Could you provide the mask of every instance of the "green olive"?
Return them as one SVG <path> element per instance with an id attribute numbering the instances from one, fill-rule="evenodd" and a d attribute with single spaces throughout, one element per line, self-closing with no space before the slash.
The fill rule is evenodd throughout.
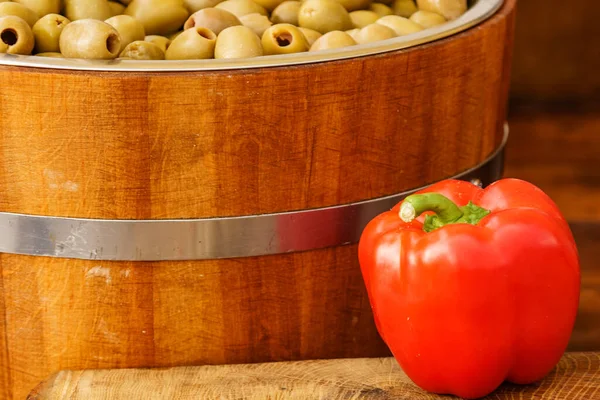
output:
<path id="1" fill-rule="evenodd" d="M 169 46 L 171 42 L 171 40 L 163 36 L 155 35 L 149 35 L 144 38 L 144 41 L 157 45 L 163 52 L 167 52 L 166 51 Z"/>
<path id="2" fill-rule="evenodd" d="M 393 15 L 393 10 L 388 6 L 384 4 L 380 3 L 373 3 L 369 6 L 369 10 L 373 11 L 374 12 L 379 16 L 381 17 L 389 15 Z"/>
<path id="3" fill-rule="evenodd" d="M 206 8 L 210 8 L 214 7 L 221 2 L 223 1 L 221 0 L 184 0 L 184 6 L 186 7 L 190 14 L 192 14 L 202 9 Z"/>
<path id="4" fill-rule="evenodd" d="M 308 51 L 309 47 L 308 41 L 300 29 L 291 24 L 283 23 L 274 25 L 265 31 L 262 37 L 261 41 L 265 55 L 278 54 L 287 54 Z"/>
<path id="5" fill-rule="evenodd" d="M 112 10 L 107 0 L 64 0 L 64 14 L 69 20 L 74 21 L 82 19 L 94 19 L 104 21 L 112 16 Z"/>
<path id="6" fill-rule="evenodd" d="M 299 27 L 301 28 L 299 28 L 306 38 L 310 48 L 317 39 L 322 36 L 322 34 L 314 30 L 307 28 Z"/>
<path id="7" fill-rule="evenodd" d="M 423 27 L 417 24 L 409 19 L 395 15 L 388 15 L 390 16 L 385 16 L 376 21 L 377 24 L 383 25 L 393 30 L 397 36 L 407 35 L 413 33 L 423 30 Z"/>
<path id="8" fill-rule="evenodd" d="M 461 17 L 473 2 L 469 0 L 0 0 L 0 17 L 2 32 L 0 39 L 0 53 L 33 54 L 43 57 L 56 57 L 94 59 L 159 60 L 222 58 L 241 58 L 331 49 L 384 40 L 421 31 Z M 30 27 L 29 31 L 22 28 L 22 21 Z M 34 47 L 28 50 L 31 41 Z"/>
<path id="9" fill-rule="evenodd" d="M 243 26 L 233 26 L 223 30 L 218 36 L 215 49 L 215 58 L 220 59 L 249 58 L 263 55 L 263 49 L 259 38 L 250 28 Z"/>
<path id="10" fill-rule="evenodd" d="M 125 7 L 124 5 L 118 2 L 114 1 L 108 1 L 108 3 L 110 7 L 112 16 L 115 16 L 120 15 L 124 13 Z"/>
<path id="11" fill-rule="evenodd" d="M 272 26 L 272 23 L 267 16 L 262 15 L 257 13 L 245 15 L 239 18 L 240 22 L 245 26 L 249 28 L 257 34 L 257 36 L 262 37 L 263 33 L 270 27 Z"/>
<path id="12" fill-rule="evenodd" d="M 346 9 L 340 4 L 332 0 L 305 0 L 301 6 L 298 17 L 299 22 L 299 26 L 315 30 L 321 33 L 325 33 L 336 30 L 342 31 L 352 28 L 352 22 Z"/>
<path id="13" fill-rule="evenodd" d="M 370 4 L 371 4 L 373 0 L 334 0 L 339 3 L 348 11 L 354 11 L 368 8 Z"/>
<path id="14" fill-rule="evenodd" d="M 254 0 L 255 2 L 269 11 L 273 11 L 279 4 L 286 0 Z"/>
<path id="15" fill-rule="evenodd" d="M 38 53 L 34 55 L 40 57 L 57 58 L 64 58 L 64 57 L 61 53 L 57 52 L 46 52 L 42 53 Z"/>
<path id="16" fill-rule="evenodd" d="M 52 52 L 60 52 L 59 39 L 61 34 L 65 26 L 71 22 L 64 16 L 57 14 L 47 14 L 35 23 L 32 29 L 35 39 L 35 50 L 37 53 Z"/>
<path id="17" fill-rule="evenodd" d="M 310 49 L 311 52 L 316 51 L 339 48 L 356 45 L 356 42 L 351 36 L 344 32 L 338 31 L 332 31 L 323 35 L 314 42 Z"/>
<path id="18" fill-rule="evenodd" d="M 359 31 L 356 35 L 355 39 L 357 43 L 361 44 L 379 41 L 389 39 L 397 36 L 393 30 L 386 26 L 378 24 L 370 24 Z"/>
<path id="19" fill-rule="evenodd" d="M 265 8 L 259 5 L 251 0 L 227 0 L 215 6 L 215 8 L 224 10 L 229 12 L 237 17 L 241 17 L 241 16 L 254 13 L 258 13 L 266 16 L 268 14 Z"/>
<path id="20" fill-rule="evenodd" d="M 459 17 L 467 11 L 467 0 L 417 0 L 417 4 L 420 10 L 433 12 L 441 15 L 448 20 L 455 19 Z"/>
<path id="21" fill-rule="evenodd" d="M 271 15 L 271 19 L 275 24 L 283 23 L 287 23 L 292 24 L 298 26 L 298 16 L 302 2 L 298 1 L 285 1 L 274 9 Z"/>
<path id="22" fill-rule="evenodd" d="M 205 8 L 195 13 L 185 22 L 184 29 L 188 29 L 192 27 L 204 27 L 209 29 L 217 35 L 227 27 L 243 25 L 236 16 L 226 10 L 215 8 Z"/>
<path id="23" fill-rule="evenodd" d="M 357 10 L 359 11 L 354 11 L 349 14 L 354 27 L 357 28 L 362 28 L 367 26 L 375 22 L 379 19 L 379 15 L 372 11 L 364 10 Z"/>
<path id="24" fill-rule="evenodd" d="M 126 46 L 119 56 L 121 58 L 127 57 L 128 59 L 139 60 L 165 60 L 165 52 L 157 45 L 149 42 L 141 41 L 134 41 Z"/>
<path id="25" fill-rule="evenodd" d="M 392 5 L 392 7 L 394 14 L 403 17 L 408 18 L 414 13 L 418 11 L 417 7 L 413 0 L 395 0 Z"/>
<path id="26" fill-rule="evenodd" d="M 0 17 L 7 16 L 16 16 L 26 21 L 29 25 L 31 27 L 36 23 L 39 18 L 38 14 L 32 10 L 25 6 L 21 4 L 12 2 L 4 2 L 0 4 Z"/>
<path id="27" fill-rule="evenodd" d="M 214 57 L 217 35 L 209 29 L 204 27 L 194 27 L 184 31 L 172 41 L 165 54 L 165 59 L 170 60 L 199 59 L 209 59 Z"/>
<path id="28" fill-rule="evenodd" d="M 121 40 L 119 34 L 115 28 L 105 22 L 93 19 L 81 19 L 83 20 L 73 21 L 65 26 L 60 37 L 60 52 L 67 58 L 100 59 L 113 59 L 118 56 L 121 45 Z"/>
<path id="29" fill-rule="evenodd" d="M 124 50 L 126 46 L 135 41 L 143 41 L 146 35 L 144 27 L 141 22 L 128 15 L 119 15 L 110 18 L 104 21 L 115 28 L 119 34 L 121 39 L 121 44 L 120 53 Z"/>
<path id="30" fill-rule="evenodd" d="M 146 34 L 151 35 L 167 35 L 176 32 L 181 29 L 189 14 L 187 10 L 183 4 L 183 0 L 133 0 L 125 10 L 125 14 L 133 17 L 142 23 L 144 26 Z"/>
<path id="31" fill-rule="evenodd" d="M 13 0 L 14 2 L 19 3 L 27 7 L 33 11 L 39 16 L 44 16 L 48 14 L 56 14 L 60 13 L 61 9 L 61 0 Z"/>
<path id="32" fill-rule="evenodd" d="M 423 27 L 428 28 L 436 26 L 445 23 L 446 19 L 442 16 L 434 12 L 424 11 L 421 10 L 411 15 L 410 20 Z"/>
<path id="33" fill-rule="evenodd" d="M 25 20 L 18 16 L 8 15 L 9 16 L 0 17 L 0 53 L 27 55 L 31 54 L 34 47 L 34 35 L 29 25 Z M 8 3 L 0 3 L 4 5 Z"/>

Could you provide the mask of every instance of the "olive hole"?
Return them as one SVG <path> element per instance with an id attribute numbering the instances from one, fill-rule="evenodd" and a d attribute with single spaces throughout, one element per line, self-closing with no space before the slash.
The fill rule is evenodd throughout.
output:
<path id="1" fill-rule="evenodd" d="M 291 44 L 293 40 L 293 36 L 291 34 L 287 32 L 283 32 L 276 35 L 275 38 L 277 42 L 280 47 L 285 47 Z"/>
<path id="2" fill-rule="evenodd" d="M 0 33 L 0 39 L 6 44 L 10 46 L 11 46 L 17 43 L 18 39 L 18 35 L 16 31 L 12 29 L 6 29 Z"/>
<path id="3" fill-rule="evenodd" d="M 211 31 L 205 28 L 201 28 L 201 27 L 196 29 L 197 33 L 202 37 L 209 40 L 213 40 L 216 38 L 215 34 Z"/>
<path id="4" fill-rule="evenodd" d="M 120 49 L 120 45 L 118 36 L 114 34 L 111 34 L 107 37 L 106 42 L 106 47 L 108 51 L 112 54 L 116 53 Z"/>

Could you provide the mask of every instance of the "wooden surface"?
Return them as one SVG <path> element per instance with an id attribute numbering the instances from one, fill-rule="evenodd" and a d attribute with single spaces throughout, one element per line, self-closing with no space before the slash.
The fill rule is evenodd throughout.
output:
<path id="1" fill-rule="evenodd" d="M 78 217 L 154 219 L 240 215 L 328 206 L 400 192 L 455 174 L 482 161 L 500 142 L 508 92 L 514 0 L 508 0 L 500 13 L 479 27 L 419 48 L 377 56 L 309 66 L 229 72 L 170 74 L 141 74 L 66 72 L 0 67 L 0 211 Z M 38 382 L 58 370 L 241 363 L 320 358 L 379 356 L 388 354 L 375 330 L 353 245 L 317 251 L 247 259 L 192 262 L 145 263 L 78 261 L 0 254 L 0 399 L 22 399 Z"/>
<path id="2" fill-rule="evenodd" d="M 516 177 L 527 180 L 539 186 L 554 199 L 567 219 L 571 221 L 600 221 L 600 103 L 547 105 L 534 103 L 526 104 L 514 102 L 509 117 L 511 135 L 507 146 L 505 176 Z"/>
<path id="3" fill-rule="evenodd" d="M 116 263 L 85 261 L 66 261 L 5 255 L 0 257 L 3 285 L 4 337 L 1 343 L 8 362 L 1 364 L 0 375 L 10 384 L 2 388 L 5 398 L 22 398 L 33 386 L 53 372 L 63 369 L 137 367 L 240 363 L 250 362 L 387 355 L 387 351 L 376 332 L 356 257 L 356 245 L 332 249 L 250 259 L 192 262 L 144 263 Z"/>
<path id="4" fill-rule="evenodd" d="M 581 261 L 581 288 L 579 309 L 574 330 L 570 341 L 569 350 L 574 351 L 600 351 L 600 223 L 589 223 L 582 222 L 571 224 L 580 255 Z"/>
<path id="5" fill-rule="evenodd" d="M 564 2 L 564 0 L 523 0 L 518 2 L 512 86 L 511 90 L 513 98 L 541 101 L 557 101 L 562 102 L 583 99 L 592 99 L 600 100 L 600 51 L 600 25 L 598 21 L 600 14 L 600 3 L 596 0 L 581 0 Z"/>
<path id="6" fill-rule="evenodd" d="M 157 370 L 63 371 L 44 382 L 30 394 L 28 400 L 79 400 L 190 399 L 215 399 L 224 400 L 257 399 L 325 399 L 329 400 L 356 399 L 412 399 L 448 399 L 452 397 L 429 394 L 416 387 L 399 367 L 393 358 L 367 359 L 312 361 L 285 363 L 176 368 Z M 522 386 L 506 384 L 488 397 L 492 399 L 548 399 L 591 400 L 600 397 L 600 353 L 572 353 L 564 356 L 556 368 L 542 381 L 534 385 Z"/>

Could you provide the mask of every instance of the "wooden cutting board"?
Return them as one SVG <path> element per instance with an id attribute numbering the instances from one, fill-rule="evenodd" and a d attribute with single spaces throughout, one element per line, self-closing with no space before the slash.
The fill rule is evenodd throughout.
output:
<path id="1" fill-rule="evenodd" d="M 354 359 L 220 366 L 184 367 L 165 369 L 146 369 L 79 371 L 62 371 L 39 385 L 29 396 L 28 400 L 52 400 L 57 399 L 84 400 L 134 400 L 139 399 L 148 400 L 211 399 L 228 400 L 250 399 L 255 400 L 322 399 L 332 400 L 351 399 L 370 399 L 374 400 L 393 399 L 449 399 L 453 397 L 431 395 L 417 388 L 407 377 L 392 358 Z M 489 397 L 493 399 L 600 399 L 600 353 L 570 353 L 565 355 L 555 370 L 540 383 L 528 386 L 504 385 Z"/>

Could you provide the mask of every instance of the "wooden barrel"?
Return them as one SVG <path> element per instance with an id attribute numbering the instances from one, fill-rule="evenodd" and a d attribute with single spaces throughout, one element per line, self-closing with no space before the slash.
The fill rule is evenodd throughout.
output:
<path id="1" fill-rule="evenodd" d="M 389 353 L 376 332 L 358 265 L 355 241 L 360 231 L 347 234 L 343 219 L 367 221 L 364 205 L 410 190 L 478 167 L 502 146 L 510 68 L 515 0 L 506 0 L 499 11 L 475 27 L 442 39 L 409 48 L 324 62 L 241 69 L 174 71 L 124 71 L 115 63 L 102 72 L 78 63 L 74 69 L 47 68 L 14 58 L 0 59 L 0 225 L 0 333 L 0 399 L 22 398 L 38 383 L 57 370 L 245 363 L 286 360 L 381 356 Z M 68 231 L 64 238 L 52 230 L 59 224 Z M 102 238 L 92 231 L 104 220 Z M 170 234 L 185 239 L 185 243 L 167 241 Z M 159 242 L 137 244 L 147 237 Z M 189 218 L 194 228 L 182 228 Z M 226 242 L 242 236 L 246 241 Z"/>

